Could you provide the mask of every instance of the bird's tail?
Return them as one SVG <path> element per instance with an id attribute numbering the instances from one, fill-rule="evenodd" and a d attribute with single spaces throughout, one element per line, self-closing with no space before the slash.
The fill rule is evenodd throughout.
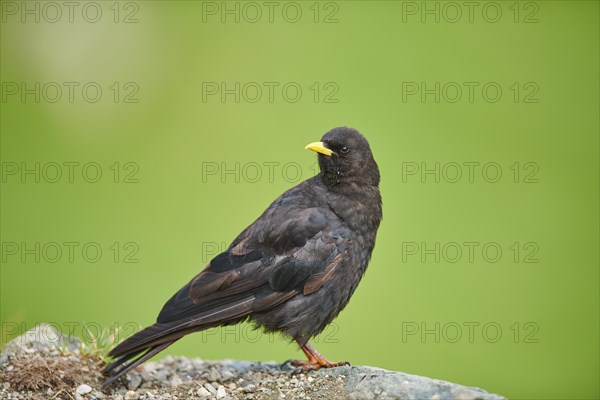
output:
<path id="1" fill-rule="evenodd" d="M 131 352 L 120 357 L 106 367 L 103 371 L 103 373 L 110 376 L 102 385 L 102 390 L 106 389 L 109 386 L 116 380 L 129 371 L 160 352 L 175 342 L 178 339 L 173 339 L 175 340 L 141 350 Z M 135 358 L 136 356 L 140 357 Z"/>
<path id="2" fill-rule="evenodd" d="M 102 385 L 102 389 L 106 388 L 113 382 L 124 374 L 160 352 L 187 334 L 217 326 L 236 322 L 245 319 L 252 309 L 253 295 L 246 298 L 205 311 L 191 317 L 170 322 L 157 323 L 142 330 L 124 341 L 111 350 L 108 355 L 117 358 L 104 369 L 103 373 L 110 376 Z"/>

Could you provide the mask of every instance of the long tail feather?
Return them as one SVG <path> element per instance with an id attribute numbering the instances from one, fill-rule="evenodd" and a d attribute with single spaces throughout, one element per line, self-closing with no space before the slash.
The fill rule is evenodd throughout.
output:
<path id="1" fill-rule="evenodd" d="M 109 352 L 109 356 L 119 357 L 102 371 L 111 377 L 101 386 L 105 388 L 125 373 L 163 350 L 182 337 L 190 333 L 203 330 L 212 327 L 231 323 L 242 320 L 252 311 L 252 305 L 255 299 L 254 294 L 246 298 L 208 310 L 192 317 L 167 323 L 157 323 L 144 329 L 122 342 Z M 138 356 L 134 361 L 129 361 Z"/>
<path id="2" fill-rule="evenodd" d="M 165 349 L 177 340 L 173 340 L 173 341 L 156 346 L 151 348 L 141 356 L 134 361 L 129 364 L 126 364 L 102 384 L 102 390 L 106 389 L 107 387 L 120 377 L 125 374 L 129 371 L 160 352 Z M 105 369 L 105 371 L 109 370 L 113 370 L 115 367 L 122 364 L 130 358 L 129 356 L 125 356 L 115 362 Z M 116 366 L 113 366 L 114 363 Z"/>

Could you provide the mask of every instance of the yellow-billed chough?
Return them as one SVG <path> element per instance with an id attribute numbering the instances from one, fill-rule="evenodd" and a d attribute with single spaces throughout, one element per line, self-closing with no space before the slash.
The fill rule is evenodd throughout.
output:
<path id="1" fill-rule="evenodd" d="M 104 382 L 105 387 L 129 370 L 160 352 L 187 334 L 216 326 L 229 325 L 248 320 L 270 332 L 280 332 L 298 343 L 309 360 L 297 360 L 292 363 L 305 370 L 336 366 L 344 364 L 328 361 L 307 341 L 322 331 L 347 304 L 365 271 L 371 256 L 382 215 L 381 198 L 379 188 L 380 174 L 367 141 L 355 128 L 339 127 L 328 132 L 318 141 L 305 147 L 318 153 L 320 173 L 285 192 L 270 205 L 262 215 L 236 238 L 226 251 L 213 258 L 207 266 L 165 304 L 155 324 L 135 334 L 112 349 L 109 355 L 117 359 L 103 370 L 110 377 Z"/>

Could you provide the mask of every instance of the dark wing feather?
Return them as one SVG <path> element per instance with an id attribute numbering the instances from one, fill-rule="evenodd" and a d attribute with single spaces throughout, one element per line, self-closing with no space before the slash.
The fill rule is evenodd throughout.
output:
<path id="1" fill-rule="evenodd" d="M 226 251 L 216 256 L 201 273 L 195 277 L 166 303 L 158 317 L 157 322 L 163 323 L 189 317 L 221 305 L 230 303 L 251 294 L 255 295 L 269 289 L 276 292 L 294 291 L 296 295 L 303 291 L 303 286 L 312 275 L 322 273 L 335 257 L 346 250 L 348 238 L 348 228 L 329 208 L 317 207 L 290 210 L 287 203 L 276 202 L 257 221 L 243 232 Z M 272 308 L 281 302 L 272 302 Z"/>

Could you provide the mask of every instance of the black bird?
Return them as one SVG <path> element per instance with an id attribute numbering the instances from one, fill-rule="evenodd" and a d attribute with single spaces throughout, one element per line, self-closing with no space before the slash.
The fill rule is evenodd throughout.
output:
<path id="1" fill-rule="evenodd" d="M 320 173 L 285 192 L 270 205 L 262 215 L 236 238 L 226 251 L 213 258 L 207 266 L 165 304 L 155 324 L 144 329 L 113 348 L 109 355 L 117 359 L 103 370 L 110 377 L 104 382 L 103 388 L 125 373 L 163 350 L 187 334 L 212 327 L 235 324 L 247 319 L 269 332 L 280 332 L 298 343 L 309 360 L 296 360 L 291 363 L 305 370 L 334 367 L 347 363 L 330 362 L 307 341 L 322 331 L 345 307 L 363 275 L 369 262 L 382 216 L 382 206 L 379 188 L 380 174 L 367 141 L 356 129 L 339 127 L 328 131 L 319 141 L 305 147 L 318 153 Z"/>

